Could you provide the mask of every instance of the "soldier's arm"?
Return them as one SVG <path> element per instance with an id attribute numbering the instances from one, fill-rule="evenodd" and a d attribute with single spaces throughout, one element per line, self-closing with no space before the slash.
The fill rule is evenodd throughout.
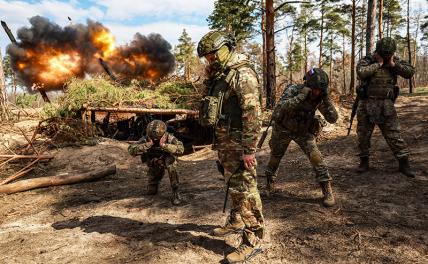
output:
<path id="1" fill-rule="evenodd" d="M 326 121 L 332 124 L 336 122 L 338 118 L 338 114 L 336 109 L 333 104 L 329 98 L 324 98 L 322 102 L 319 106 L 318 109 L 323 116 L 325 117 Z"/>
<path id="2" fill-rule="evenodd" d="M 413 76 L 415 72 L 415 68 L 409 63 L 407 61 L 398 59 L 398 60 L 395 61 L 395 65 L 392 69 L 394 73 L 394 74 L 399 75 L 404 78 L 409 79 Z"/>
<path id="3" fill-rule="evenodd" d="M 291 110 L 295 108 L 302 102 L 306 99 L 311 89 L 307 87 L 305 87 L 301 90 L 297 89 L 297 86 L 290 86 L 287 91 L 285 96 L 281 103 L 281 111 L 286 111 Z"/>
<path id="4" fill-rule="evenodd" d="M 170 134 L 168 134 L 167 142 L 165 144 L 162 148 L 162 150 L 174 155 L 178 155 L 183 154 L 184 150 L 184 147 L 182 142 L 177 139 L 177 138 Z"/>
<path id="5" fill-rule="evenodd" d="M 250 69 L 245 67 L 239 70 L 239 76 L 238 83 L 235 85 L 236 89 L 236 93 L 238 97 L 240 106 L 242 110 L 242 122 L 243 126 L 242 133 L 242 142 L 245 154 L 252 154 L 256 152 L 257 141 L 261 128 L 261 122 L 260 118 L 261 114 L 261 108 L 259 96 L 259 84 L 254 72 Z"/>
<path id="6" fill-rule="evenodd" d="M 128 149 L 129 154 L 134 155 L 145 153 L 153 146 L 153 142 L 151 142 L 147 141 L 146 137 L 142 137 L 138 142 L 129 146 Z"/>
<path id="7" fill-rule="evenodd" d="M 358 77 L 362 80 L 363 80 L 372 76 L 376 71 L 382 67 L 383 66 L 379 63 L 372 63 L 372 59 L 368 56 L 367 56 L 358 62 L 357 67 L 357 71 Z"/>

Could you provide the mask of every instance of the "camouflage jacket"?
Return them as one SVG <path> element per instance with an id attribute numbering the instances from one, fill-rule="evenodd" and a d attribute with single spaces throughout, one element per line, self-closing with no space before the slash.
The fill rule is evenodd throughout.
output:
<path id="1" fill-rule="evenodd" d="M 305 86 L 302 84 L 290 84 L 284 91 L 273 113 L 273 118 L 275 125 L 280 127 L 284 131 L 288 132 L 290 134 L 302 135 L 308 132 L 315 134 L 316 131 L 312 129 L 317 129 L 321 124 L 318 123 L 321 122 L 320 117 L 315 115 L 316 110 L 319 110 L 320 112 L 329 123 L 335 123 L 338 118 L 338 114 L 334 106 L 328 97 L 321 97 L 314 100 L 309 97 L 302 100 L 302 97 L 298 96 Z"/>
<path id="2" fill-rule="evenodd" d="M 224 97 L 221 112 L 221 117 L 216 128 L 216 147 L 220 146 L 235 149 L 243 149 L 244 153 L 251 154 L 256 152 L 257 139 L 261 129 L 261 101 L 260 86 L 257 75 L 243 55 L 234 53 L 228 62 L 223 73 L 219 74 L 207 81 L 214 89 L 223 89 L 226 91 Z"/>
<path id="3" fill-rule="evenodd" d="M 364 94 L 365 97 L 369 97 L 383 99 L 394 99 L 398 96 L 397 77 L 398 76 L 408 79 L 414 75 L 415 71 L 414 67 L 410 65 L 407 61 L 402 60 L 397 57 L 394 58 L 395 66 L 391 67 L 387 65 L 382 65 L 376 61 L 373 55 L 369 55 L 360 60 L 357 66 L 357 73 L 359 78 L 362 82 L 362 86 L 365 89 Z"/>
<path id="4" fill-rule="evenodd" d="M 133 144 L 128 147 L 128 152 L 132 155 L 141 155 L 145 157 L 145 160 L 151 160 L 151 159 L 164 157 L 168 155 L 181 155 L 184 151 L 184 147 L 181 141 L 180 141 L 170 133 L 166 132 L 165 134 L 167 138 L 166 143 L 163 147 L 159 146 L 147 141 L 147 138 L 143 136 L 137 143 Z"/>

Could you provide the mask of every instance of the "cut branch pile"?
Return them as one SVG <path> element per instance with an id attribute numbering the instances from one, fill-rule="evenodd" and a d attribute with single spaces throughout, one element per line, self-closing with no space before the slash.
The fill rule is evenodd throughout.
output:
<path id="1" fill-rule="evenodd" d="M 27 142 L 24 146 L 19 147 L 14 150 L 8 148 L 8 154 L 0 154 L 0 175 L 2 179 L 0 182 L 0 186 L 18 179 L 26 175 L 33 170 L 38 163 L 48 161 L 54 157 L 45 153 L 48 148 L 47 141 L 36 142 L 40 127 L 41 123 L 40 123 L 34 130 L 31 138 L 26 134 L 33 131 L 27 131 L 27 132 L 20 128 L 18 128 L 20 132 Z M 12 171 L 12 174 L 9 173 Z"/>

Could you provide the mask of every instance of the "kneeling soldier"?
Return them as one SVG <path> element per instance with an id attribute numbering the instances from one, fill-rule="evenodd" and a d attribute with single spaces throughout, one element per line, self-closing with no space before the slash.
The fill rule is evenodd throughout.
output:
<path id="1" fill-rule="evenodd" d="M 128 151 L 132 156 L 140 155 L 143 163 L 145 162 L 149 168 L 148 173 L 148 195 L 157 195 L 159 183 L 163 177 L 166 169 L 168 173 L 173 194 L 172 197 L 172 203 L 177 206 L 181 203 L 178 190 L 179 184 L 178 174 L 176 169 L 177 165 L 177 159 L 176 155 L 182 154 L 184 151 L 183 143 L 166 131 L 167 127 L 165 123 L 159 120 L 154 120 L 147 125 L 146 132 L 146 136 L 141 138 L 137 143 L 129 146 Z"/>
<path id="2" fill-rule="evenodd" d="M 316 144 L 315 138 L 322 128 L 325 122 L 321 117 L 315 114 L 317 108 L 329 123 L 335 123 L 338 118 L 337 112 L 330 100 L 328 94 L 328 75 L 321 69 L 315 68 L 305 74 L 305 84 L 293 84 L 287 87 L 275 108 L 272 118 L 274 122 L 270 144 L 271 153 L 269 162 L 266 171 L 268 191 L 273 192 L 278 169 L 280 161 L 292 140 L 297 143 L 310 160 L 316 174 L 316 178 L 322 189 L 324 206 L 333 206 L 335 201 L 330 182 L 332 179 L 324 162 L 321 153 Z"/>

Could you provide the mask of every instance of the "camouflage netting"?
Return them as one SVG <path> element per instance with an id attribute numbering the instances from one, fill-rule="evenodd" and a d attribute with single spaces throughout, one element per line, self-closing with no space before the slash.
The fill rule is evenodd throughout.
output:
<path id="1" fill-rule="evenodd" d="M 66 85 L 64 96 L 59 97 L 56 103 L 51 104 L 44 107 L 43 111 L 44 117 L 80 117 L 81 111 L 84 105 L 99 107 L 134 107 L 149 108 L 172 109 L 184 108 L 185 109 L 195 109 L 200 97 L 198 90 L 192 83 L 180 81 L 168 81 L 152 87 L 146 88 L 141 87 L 138 82 L 132 82 L 128 86 L 115 84 L 101 77 L 97 77 L 88 80 L 72 79 Z"/>

